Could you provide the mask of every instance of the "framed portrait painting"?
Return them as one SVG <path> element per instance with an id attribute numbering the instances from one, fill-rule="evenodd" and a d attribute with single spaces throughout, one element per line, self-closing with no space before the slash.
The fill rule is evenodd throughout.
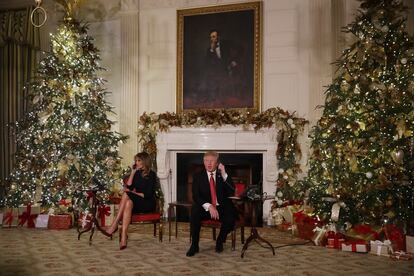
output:
<path id="1" fill-rule="evenodd" d="M 249 2 L 245 3 L 177 10 L 177 93 L 176 112 L 182 112 L 200 109 L 247 109 L 253 112 L 260 112 L 261 98 L 261 50 L 262 44 L 261 35 L 262 21 L 261 23 L 262 2 Z"/>

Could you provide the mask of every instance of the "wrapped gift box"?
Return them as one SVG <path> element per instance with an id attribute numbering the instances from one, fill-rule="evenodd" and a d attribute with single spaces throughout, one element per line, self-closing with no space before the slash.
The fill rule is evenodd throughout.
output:
<path id="1" fill-rule="evenodd" d="M 369 249 L 369 245 L 364 241 L 355 241 L 351 242 L 345 242 L 341 244 L 341 249 L 342 251 L 351 252 L 368 253 Z"/>
<path id="2" fill-rule="evenodd" d="M 18 209 L 19 214 L 18 215 L 18 221 L 19 219 L 18 225 L 30 228 L 35 228 L 35 223 L 36 219 L 40 212 L 40 206 L 33 206 L 30 204 L 26 206 L 20 206 Z"/>
<path id="3" fill-rule="evenodd" d="M 3 211 L 3 220 L 2 227 L 16 227 L 18 224 L 18 208 L 5 208 Z"/>
<path id="4" fill-rule="evenodd" d="M 277 229 L 281 231 L 291 231 L 292 225 L 291 223 L 285 221 L 280 224 L 276 225 Z"/>
<path id="5" fill-rule="evenodd" d="M 292 224 L 294 221 L 294 219 L 293 214 L 299 211 L 301 207 L 300 205 L 290 205 L 280 208 L 281 210 L 281 214 L 285 220 L 287 222 Z"/>
<path id="6" fill-rule="evenodd" d="M 302 211 L 294 213 L 294 223 L 295 223 L 298 235 L 300 238 L 308 240 L 312 240 L 312 239 L 314 235 L 314 231 L 313 231 L 317 226 L 321 226 L 323 224 L 315 217 L 313 217 L 309 216 Z"/>
<path id="7" fill-rule="evenodd" d="M 39 214 L 36 219 L 35 226 L 37 228 L 48 228 L 49 215 L 47 214 Z"/>
<path id="8" fill-rule="evenodd" d="M 84 229 L 89 229 L 91 227 L 92 219 L 92 214 L 88 212 L 82 212 L 79 217 L 78 222 L 78 227 Z"/>
<path id="9" fill-rule="evenodd" d="M 406 239 L 406 251 L 410 253 L 414 253 L 414 236 L 408 236 L 407 234 Z"/>
<path id="10" fill-rule="evenodd" d="M 326 227 L 317 227 L 313 229 L 314 234 L 312 238 L 312 242 L 313 241 L 315 245 L 319 246 L 323 246 L 326 242 Z"/>
<path id="11" fill-rule="evenodd" d="M 49 215 L 48 228 L 51 229 L 59 230 L 64 229 L 69 229 L 72 225 L 72 216 L 69 214 L 56 214 L 58 215 L 53 214 L 51 215 Z"/>
<path id="12" fill-rule="evenodd" d="M 370 253 L 373 254 L 380 256 L 389 256 L 393 251 L 390 240 L 385 240 L 384 242 L 377 240 L 375 241 L 370 241 Z"/>
<path id="13" fill-rule="evenodd" d="M 390 254 L 390 258 L 394 260 L 410 260 L 414 258 L 414 253 L 409 253 L 401 251 L 397 251 Z"/>
<path id="14" fill-rule="evenodd" d="M 400 228 L 393 224 L 386 224 L 383 228 L 386 238 L 391 241 L 392 247 L 394 251 L 406 251 L 406 245 L 405 236 Z"/>
<path id="15" fill-rule="evenodd" d="M 347 240 L 354 240 L 358 241 L 359 240 L 363 240 L 368 242 L 372 240 L 377 240 L 379 239 L 379 235 L 382 230 L 381 227 L 374 227 L 370 225 L 364 224 L 359 224 L 361 225 L 356 225 L 344 234 L 346 235 Z"/>
<path id="16" fill-rule="evenodd" d="M 98 217 L 99 225 L 102 227 L 110 226 L 113 221 L 115 217 L 115 205 L 113 204 L 109 205 L 99 205 L 98 210 Z"/>
<path id="17" fill-rule="evenodd" d="M 119 204 L 115 204 L 114 207 L 114 217 L 118 214 L 120 205 Z"/>

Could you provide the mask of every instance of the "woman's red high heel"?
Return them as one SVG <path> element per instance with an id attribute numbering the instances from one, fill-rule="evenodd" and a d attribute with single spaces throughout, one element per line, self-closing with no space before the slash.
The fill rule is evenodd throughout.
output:
<path id="1" fill-rule="evenodd" d="M 115 234 L 118 230 L 118 225 L 115 230 L 111 233 L 109 233 L 106 231 L 105 231 L 108 237 L 110 237 L 112 239 L 113 234 Z"/>
<path id="2" fill-rule="evenodd" d="M 127 248 L 127 240 L 126 239 L 126 244 L 125 245 L 121 245 L 120 243 L 120 250 L 123 250 Z"/>
<path id="3" fill-rule="evenodd" d="M 120 250 L 123 250 L 127 248 L 127 245 L 122 245 L 121 247 L 120 245 Z"/>

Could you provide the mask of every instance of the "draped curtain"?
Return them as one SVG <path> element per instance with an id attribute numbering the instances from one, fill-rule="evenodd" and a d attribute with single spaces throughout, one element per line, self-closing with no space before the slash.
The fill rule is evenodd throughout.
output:
<path id="1" fill-rule="evenodd" d="M 28 108 L 27 96 L 28 90 L 24 88 L 34 75 L 36 63 L 36 56 L 37 52 L 40 48 L 40 37 L 39 28 L 34 27 L 31 23 L 30 18 L 33 7 L 29 7 L 25 9 L 0 11 L 0 159 L 0 199 L 4 196 L 5 188 L 5 180 L 12 170 L 14 163 L 14 155 L 16 151 L 15 137 L 13 133 L 12 123 L 22 118 Z"/>

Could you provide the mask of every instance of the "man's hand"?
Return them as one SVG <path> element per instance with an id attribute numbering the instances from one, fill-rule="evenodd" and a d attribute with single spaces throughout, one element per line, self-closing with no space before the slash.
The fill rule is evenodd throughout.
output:
<path id="1" fill-rule="evenodd" d="M 219 220 L 219 214 L 215 206 L 211 205 L 210 204 L 209 210 L 208 208 L 211 218 L 215 220 Z"/>
<path id="2" fill-rule="evenodd" d="M 211 42 L 210 47 L 210 49 L 214 51 L 217 47 L 217 42 Z"/>
<path id="3" fill-rule="evenodd" d="M 220 169 L 221 175 L 224 179 L 227 174 L 225 168 L 225 166 L 221 163 L 219 163 L 218 167 L 219 171 Z"/>

